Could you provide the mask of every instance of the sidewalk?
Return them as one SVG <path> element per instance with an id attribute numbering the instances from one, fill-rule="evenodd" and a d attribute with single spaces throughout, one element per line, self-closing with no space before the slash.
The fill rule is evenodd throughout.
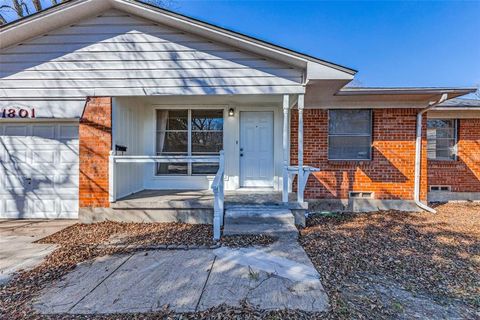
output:
<path id="1" fill-rule="evenodd" d="M 175 312 L 201 311 L 224 303 L 231 306 L 239 306 L 242 301 L 246 300 L 262 309 L 297 309 L 307 311 L 324 311 L 328 306 L 328 298 L 319 280 L 319 276 L 305 253 L 291 234 L 266 247 L 233 249 L 224 247 L 213 250 L 204 249 L 190 250 L 163 250 L 139 252 L 127 255 L 103 257 L 80 265 L 72 272 L 49 288 L 45 289 L 35 302 L 35 308 L 41 313 L 69 313 L 73 314 L 150 312 L 163 309 L 166 305 Z"/>
<path id="2" fill-rule="evenodd" d="M 51 244 L 38 244 L 33 242 L 37 240 L 59 231 L 75 223 L 77 220 L 0 220 L 0 284 L 5 283 L 10 277 L 14 273 L 22 269 L 30 269 L 37 265 L 50 253 L 57 247 Z"/>

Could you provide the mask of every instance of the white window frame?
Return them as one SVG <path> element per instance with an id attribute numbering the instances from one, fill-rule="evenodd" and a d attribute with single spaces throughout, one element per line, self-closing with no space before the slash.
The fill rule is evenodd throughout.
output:
<path id="1" fill-rule="evenodd" d="M 191 121 L 191 110 L 223 110 L 223 119 L 225 125 L 226 113 L 229 107 L 225 105 L 215 105 L 209 104 L 207 105 L 155 105 L 153 109 L 153 114 L 154 124 L 153 128 L 154 142 L 154 149 L 155 155 L 158 155 L 157 146 L 157 110 L 188 110 L 187 127 L 187 156 L 192 156 L 191 137 L 192 130 Z M 201 177 L 214 176 L 211 174 L 193 174 L 191 164 L 187 164 L 187 174 L 158 174 L 156 165 L 154 168 L 154 178 L 173 177 L 188 177 L 197 176 Z M 223 127 L 222 133 L 223 142 L 222 142 L 225 147 L 225 127 Z M 184 130 L 182 130 L 171 130 L 180 132 Z"/>
<path id="2" fill-rule="evenodd" d="M 328 109 L 327 130 L 327 157 L 328 161 L 371 161 L 373 156 L 372 152 L 373 134 L 373 109 Z M 370 135 L 364 134 L 330 134 L 330 111 L 342 111 L 344 110 L 366 111 L 370 111 Z M 369 145 L 370 143 L 369 157 L 365 159 L 347 159 L 349 158 L 341 159 L 334 159 L 330 158 L 330 136 L 346 136 L 365 137 L 369 136 Z"/>
<path id="3" fill-rule="evenodd" d="M 458 119 L 446 118 L 428 118 L 427 121 L 432 120 L 453 120 L 454 145 L 453 148 L 454 156 L 453 158 L 447 157 L 449 158 L 435 156 L 435 158 L 432 158 L 428 157 L 428 150 L 429 140 L 427 135 L 427 158 L 428 160 L 439 161 L 457 161 L 458 159 Z M 428 124 L 427 126 L 427 132 L 428 130 Z M 442 138 L 445 139 L 447 138 Z"/>

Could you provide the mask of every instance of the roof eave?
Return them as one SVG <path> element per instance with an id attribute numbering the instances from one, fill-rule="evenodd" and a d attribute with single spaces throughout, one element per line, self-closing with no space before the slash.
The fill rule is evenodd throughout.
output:
<path id="1" fill-rule="evenodd" d="M 19 20 L 14 23 L 7 24 L 0 29 L 0 49 L 5 49 L 34 37 L 44 34 L 61 27 L 69 25 L 88 17 L 94 12 L 97 13 L 105 10 L 112 6 L 109 1 L 89 0 L 72 0 L 61 4 Z"/>
<path id="2" fill-rule="evenodd" d="M 469 87 L 464 88 L 343 88 L 336 93 L 337 96 L 346 96 L 369 95 L 411 95 L 434 94 L 432 95 L 448 93 L 449 94 L 454 94 L 458 96 L 467 94 L 475 92 L 478 88 Z"/>
<path id="3" fill-rule="evenodd" d="M 480 111 L 480 107 L 474 106 L 460 106 L 454 107 L 456 106 L 452 106 L 446 107 L 438 106 L 433 109 L 433 110 L 446 111 L 454 111 L 458 110 L 467 111 Z"/>

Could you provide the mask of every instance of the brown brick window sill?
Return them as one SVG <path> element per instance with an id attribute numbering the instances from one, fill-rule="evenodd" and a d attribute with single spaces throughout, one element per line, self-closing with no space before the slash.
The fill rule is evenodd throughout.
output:
<path id="1" fill-rule="evenodd" d="M 362 167 L 369 166 L 372 164 L 372 160 L 329 160 L 327 161 L 328 165 L 338 167 L 356 167 L 360 166 Z"/>
<path id="2" fill-rule="evenodd" d="M 462 164 L 458 159 L 456 160 L 448 160 L 432 159 L 428 159 L 428 166 L 430 167 L 445 168 L 449 168 L 461 166 Z"/>

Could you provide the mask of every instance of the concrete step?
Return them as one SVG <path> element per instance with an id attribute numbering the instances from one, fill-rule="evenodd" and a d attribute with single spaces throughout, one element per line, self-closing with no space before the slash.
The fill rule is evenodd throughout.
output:
<path id="1" fill-rule="evenodd" d="M 294 217 L 291 210 L 283 208 L 275 208 L 263 206 L 243 206 L 241 207 L 231 207 L 226 210 L 225 215 L 225 224 L 249 224 L 253 225 L 260 224 L 287 224 L 294 225 Z"/>
<path id="2" fill-rule="evenodd" d="M 232 235 L 237 235 L 260 234 L 268 234 L 274 236 L 283 236 L 281 237 L 290 236 L 298 236 L 298 231 L 296 227 L 290 224 L 234 224 L 225 224 L 223 232 L 223 235 L 227 236 Z"/>

